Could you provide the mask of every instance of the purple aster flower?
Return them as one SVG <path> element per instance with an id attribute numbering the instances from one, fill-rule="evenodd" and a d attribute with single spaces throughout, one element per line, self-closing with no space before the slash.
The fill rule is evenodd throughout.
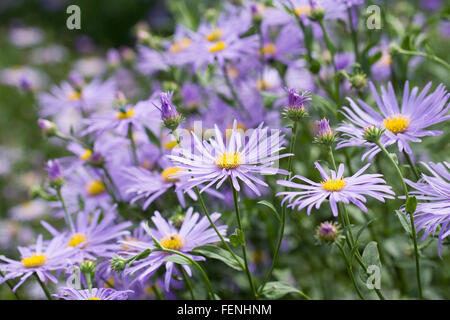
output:
<path id="1" fill-rule="evenodd" d="M 124 137 L 128 132 L 130 124 L 133 128 L 133 130 L 144 130 L 144 126 L 147 126 L 156 132 L 156 127 L 159 127 L 160 121 L 157 115 L 157 110 L 151 106 L 152 95 L 148 100 L 141 101 L 134 105 L 130 105 L 122 107 L 118 110 L 108 110 L 98 114 L 96 114 L 84 120 L 84 124 L 86 125 L 86 129 L 82 131 L 81 135 L 93 134 L 100 135 L 107 131 L 113 131 Z"/>
<path id="2" fill-rule="evenodd" d="M 53 86 L 50 93 L 44 93 L 39 96 L 40 105 L 43 106 L 39 113 L 44 117 L 57 114 L 63 110 L 73 108 L 81 112 L 90 112 L 111 105 L 114 100 L 116 89 L 116 82 L 112 79 L 102 82 L 100 79 L 96 78 L 80 89 L 77 89 L 67 82 L 63 82 L 60 87 Z"/>
<path id="3" fill-rule="evenodd" d="M 50 160 L 47 162 L 47 166 L 46 170 L 48 171 L 49 180 L 53 182 L 56 181 L 63 179 L 62 171 L 58 159 L 53 159 L 55 160 Z"/>
<path id="4" fill-rule="evenodd" d="M 439 246 L 438 251 L 440 255 L 443 240 L 450 235 L 450 163 L 444 161 L 443 163 L 422 163 L 432 175 L 430 176 L 423 174 L 421 178 L 418 182 L 413 182 L 405 178 L 405 182 L 415 190 L 410 192 L 410 195 L 414 195 L 419 201 L 414 215 L 417 231 L 424 230 L 423 240 L 430 235 L 439 232 L 438 237 Z"/>
<path id="5" fill-rule="evenodd" d="M 48 279 L 57 284 L 57 278 L 49 272 L 54 271 L 61 271 L 78 260 L 74 255 L 74 251 L 72 247 L 67 247 L 61 237 L 55 237 L 47 244 L 45 244 L 41 235 L 39 235 L 37 239 L 36 244 L 29 247 L 18 247 L 21 257 L 20 261 L 13 260 L 0 255 L 0 260 L 6 263 L 0 264 L 0 268 L 7 273 L 3 278 L 0 278 L 0 284 L 10 279 L 21 277 L 19 282 L 13 289 L 14 292 L 31 276 L 35 273 L 43 283 Z"/>
<path id="6" fill-rule="evenodd" d="M 60 232 L 45 221 L 40 222 L 54 237 L 60 237 L 65 246 L 75 248 L 75 254 L 82 260 L 86 259 L 95 260 L 99 257 L 108 257 L 114 252 L 120 249 L 120 245 L 117 244 L 117 240 L 124 236 L 129 235 L 130 232 L 124 229 L 131 227 L 132 223 L 128 221 L 115 224 L 116 215 L 113 210 L 105 213 L 101 220 L 102 210 L 97 210 L 93 215 L 88 212 L 81 212 L 77 215 L 77 219 L 74 225 L 74 230 Z"/>
<path id="7" fill-rule="evenodd" d="M 53 294 L 53 296 L 66 300 L 128 300 L 128 294 L 134 292 L 131 290 L 119 291 L 109 288 L 92 288 L 91 291 L 87 289 L 83 290 L 79 290 L 72 288 L 61 288 L 58 294 Z"/>
<path id="8" fill-rule="evenodd" d="M 444 85 L 440 84 L 435 91 L 427 95 L 431 86 L 429 82 L 419 94 L 419 90 L 416 86 L 409 92 L 409 81 L 405 83 L 401 107 L 399 107 L 396 96 L 391 83 L 389 83 L 387 92 L 383 86 L 381 88 L 382 96 L 380 97 L 374 85 L 370 81 L 369 85 L 380 112 L 376 111 L 362 100 L 358 99 L 359 106 L 350 98 L 346 98 L 350 103 L 350 107 L 344 106 L 343 113 L 350 122 L 344 122 L 336 130 L 343 133 L 344 138 L 340 139 L 337 148 L 353 146 L 360 146 L 369 147 L 368 151 L 364 153 L 362 159 L 369 155 L 369 162 L 380 150 L 376 144 L 367 142 L 364 138 L 364 132 L 366 127 L 379 127 L 385 129 L 380 141 L 385 146 L 391 145 L 397 142 L 399 151 L 404 151 L 409 154 L 413 153 L 407 141 L 417 142 L 421 141 L 420 137 L 427 136 L 434 136 L 442 134 L 441 131 L 425 129 L 431 126 L 444 121 L 450 119 L 450 115 L 446 115 L 450 107 L 450 104 L 446 105 L 450 95 L 446 90 Z"/>
<path id="9" fill-rule="evenodd" d="M 199 246 L 220 241 L 220 239 L 214 230 L 210 227 L 210 223 L 206 217 L 202 217 L 190 207 L 186 212 L 182 226 L 178 229 L 173 226 L 171 222 L 167 222 L 156 210 L 152 220 L 157 229 L 149 228 L 147 224 L 143 224 L 144 229 L 158 240 L 164 248 L 179 251 L 193 259 L 198 261 L 205 260 L 204 257 L 192 255 L 188 252 Z M 163 265 L 166 267 L 165 282 L 165 290 L 169 291 L 170 284 L 174 266 L 174 262 L 166 261 L 168 254 L 161 252 L 153 252 L 146 258 L 138 261 L 124 271 L 128 274 L 138 274 L 136 279 L 142 282 L 147 280 L 151 275 Z M 220 225 L 216 227 L 222 235 L 226 235 L 227 226 Z M 183 264 L 182 266 L 189 276 L 193 276 L 189 265 Z M 154 248 L 153 243 L 141 244 L 141 249 Z M 216 222 L 220 216 L 218 212 L 211 214 L 212 221 Z M 137 245 L 135 241 L 132 245 Z M 124 244 L 128 243 L 125 240 Z"/>
<path id="10" fill-rule="evenodd" d="M 268 185 L 253 174 L 288 174 L 288 172 L 273 166 L 275 161 L 292 154 L 278 155 L 279 151 L 283 150 L 283 137 L 278 130 L 272 130 L 271 135 L 268 135 L 268 128 L 263 128 L 263 122 L 256 129 L 252 131 L 247 142 L 241 131 L 237 131 L 237 121 L 234 120 L 228 145 L 225 146 L 221 131 L 215 124 L 215 136 L 208 141 L 200 141 L 196 135 L 192 132 L 193 148 L 176 149 L 182 155 L 169 155 L 168 157 L 184 170 L 177 172 L 177 176 L 185 176 L 189 177 L 188 181 L 179 187 L 186 191 L 200 185 L 207 184 L 199 192 L 203 192 L 215 183 L 217 189 L 230 177 L 234 188 L 239 192 L 240 188 L 238 180 L 243 182 L 258 195 L 262 195 L 255 184 L 267 187 Z"/>
<path id="11" fill-rule="evenodd" d="M 384 198 L 393 199 L 394 192 L 392 191 L 391 187 L 385 184 L 385 180 L 381 179 L 382 174 L 362 174 L 371 164 L 367 164 L 352 176 L 344 178 L 344 165 L 340 164 L 337 172 L 330 170 L 331 175 L 327 175 L 325 171 L 319 163 L 315 161 L 315 165 L 324 180 L 319 183 L 310 180 L 305 177 L 297 175 L 292 178 L 288 181 L 282 180 L 277 181 L 278 185 L 301 190 L 299 191 L 286 191 L 277 193 L 277 196 L 284 196 L 282 203 L 289 201 L 288 207 L 299 210 L 307 207 L 307 214 L 310 215 L 312 207 L 319 209 L 323 201 L 328 199 L 334 216 L 338 216 L 338 208 L 337 204 L 340 202 L 347 204 L 351 202 L 360 208 L 362 211 L 367 212 L 367 208 L 364 204 L 366 200 L 365 196 L 370 196 L 384 203 Z M 301 184 L 293 182 L 294 179 L 302 180 L 308 184 Z"/>

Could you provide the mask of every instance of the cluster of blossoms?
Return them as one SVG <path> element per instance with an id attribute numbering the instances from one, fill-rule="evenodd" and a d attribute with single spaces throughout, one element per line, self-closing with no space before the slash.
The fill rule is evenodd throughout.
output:
<path id="1" fill-rule="evenodd" d="M 440 135 L 444 132 L 430 127 L 449 121 L 450 96 L 444 84 L 410 88 L 409 81 L 402 82 L 404 93 L 396 92 L 400 84 L 388 82 L 387 88 L 377 83 L 390 77 L 392 59 L 380 43 L 377 53 L 361 59 L 357 42 L 355 52 L 336 52 L 327 30 L 341 20 L 354 33 L 358 24 L 356 14 L 364 0 L 282 0 L 265 3 L 224 4 L 224 10 L 201 22 L 194 31 L 179 25 L 170 39 L 158 38 L 144 23 L 137 26 L 137 48 L 109 49 L 106 59 L 107 69 L 87 75 L 78 64 L 63 82 L 46 90 L 38 90 L 27 73 L 22 74 L 20 87 L 36 93 L 40 129 L 50 142 L 64 146 L 67 156 L 47 161 L 47 179 L 33 188 L 33 198 L 43 201 L 52 215 L 40 221 L 49 239 L 40 234 L 34 244 L 19 247 L 19 261 L 0 255 L 0 284 L 7 283 L 14 292 L 33 275 L 50 298 L 73 300 L 112 300 L 185 297 L 181 293 L 188 288 L 194 298 L 191 280 L 197 268 L 205 283 L 209 298 L 217 298 L 203 265 L 207 259 L 216 259 L 246 274 L 253 297 L 263 296 L 285 239 L 286 211 L 321 211 L 329 219 L 318 226 L 315 236 L 318 242 L 338 245 L 347 263 L 344 243 L 366 270 L 353 235 L 347 208 L 370 215 L 372 201 L 388 211 L 396 199 L 407 199 L 400 211 L 425 238 L 438 234 L 438 254 L 450 232 L 450 166 L 448 162 L 422 163 L 431 175 L 421 173 L 414 181 L 404 177 L 398 161 L 385 149 L 395 144 L 406 159 L 412 171 L 416 170 L 412 143 L 420 143 L 423 137 Z M 257 289 L 252 271 L 257 269 L 247 255 L 251 240 L 244 231 L 255 217 L 252 211 L 259 198 L 271 199 L 261 202 L 276 212 L 280 221 L 279 239 L 266 277 Z M 400 176 L 406 192 L 394 192 L 386 173 L 372 161 L 382 151 Z M 148 79 L 147 88 L 139 88 L 135 73 Z M 79 270 L 79 287 L 70 286 L 68 281 Z M 417 233 L 410 230 L 418 260 Z M 348 156 L 348 148 L 361 156 L 361 161 Z M 315 52 L 312 42 L 325 49 L 322 55 Z M 413 211 L 409 210 L 412 197 L 419 201 Z M 241 258 L 229 244 L 242 248 Z M 313 170 L 305 170 L 314 164 L 321 178 Z M 239 208 L 245 204 L 245 220 Z M 237 227 L 234 233 L 228 232 L 235 223 Z M 366 98 L 365 85 L 372 95 Z M 235 218 L 229 214 L 234 204 Z M 47 285 L 56 290 L 49 295 Z M 300 128 L 304 139 L 298 142 Z M 209 213 L 209 206 L 220 212 Z M 309 164 L 297 165 L 308 158 Z M 366 73 L 374 77 L 368 82 Z"/>

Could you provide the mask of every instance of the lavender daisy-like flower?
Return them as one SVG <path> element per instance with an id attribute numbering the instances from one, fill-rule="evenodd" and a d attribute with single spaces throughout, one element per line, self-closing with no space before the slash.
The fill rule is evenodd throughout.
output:
<path id="1" fill-rule="evenodd" d="M 205 260 L 204 257 L 192 255 L 188 252 L 199 246 L 220 241 L 220 239 L 214 230 L 210 228 L 210 223 L 206 217 L 202 217 L 190 207 L 187 211 L 182 224 L 179 230 L 173 226 L 171 221 L 167 222 L 156 210 L 152 220 L 156 229 L 149 228 L 147 224 L 142 224 L 143 228 L 160 242 L 163 248 L 179 251 L 193 259 L 198 261 Z M 166 261 L 167 253 L 157 251 L 150 254 L 147 258 L 137 261 L 130 267 L 126 271 L 127 274 L 133 274 L 138 273 L 136 280 L 145 281 L 157 270 L 164 264 L 166 268 L 165 280 L 164 283 L 166 292 L 169 290 L 174 263 L 170 261 Z M 154 248 L 153 243 L 132 242 L 130 245 L 142 247 L 140 249 Z M 217 228 L 222 235 L 226 235 L 227 226 L 218 224 Z M 183 263 L 182 267 L 190 277 L 192 275 L 191 268 Z M 212 213 L 211 219 L 214 223 L 220 218 L 220 213 Z M 125 240 L 123 243 L 128 244 Z"/>
<path id="2" fill-rule="evenodd" d="M 295 176 L 288 181 L 278 179 L 277 183 L 282 186 L 301 190 L 299 191 L 285 191 L 277 193 L 277 196 L 284 196 L 282 203 L 288 201 L 288 206 L 299 211 L 306 207 L 308 216 L 313 208 L 319 209 L 324 200 L 329 200 L 333 215 L 338 217 L 338 208 L 337 204 L 341 202 L 346 204 L 353 203 L 363 211 L 367 213 L 367 209 L 364 204 L 366 200 L 365 196 L 370 196 L 382 202 L 386 199 L 393 199 L 394 192 L 391 187 L 385 184 L 381 174 L 362 174 L 371 164 L 367 164 L 352 176 L 348 177 L 344 177 L 344 165 L 340 164 L 337 172 L 331 169 L 328 176 L 322 166 L 316 161 L 315 166 L 321 174 L 323 181 L 319 183 L 310 180 L 305 177 L 298 175 Z M 306 182 L 306 184 L 302 184 L 293 182 L 294 178 Z"/>
<path id="3" fill-rule="evenodd" d="M 0 284 L 10 279 L 21 277 L 19 282 L 13 289 L 14 292 L 31 276 L 35 273 L 43 283 L 47 279 L 57 284 L 57 280 L 55 276 L 51 274 L 51 271 L 61 270 L 77 261 L 78 261 L 74 254 L 73 248 L 65 246 L 62 237 L 55 237 L 47 244 L 44 243 L 42 235 L 39 235 L 37 239 L 36 244 L 29 247 L 18 247 L 21 257 L 20 261 L 13 260 L 0 255 L 0 259 L 6 264 L 0 264 L 0 269 L 7 273 L 4 277 L 0 279 Z"/>
<path id="4" fill-rule="evenodd" d="M 428 83 L 420 93 L 416 86 L 409 92 L 409 81 L 405 83 L 401 107 L 399 107 L 394 90 L 390 82 L 387 91 L 381 86 L 381 98 L 372 82 L 369 84 L 372 94 L 380 111 L 376 111 L 362 100 L 358 99 L 359 106 L 351 98 L 347 98 L 350 103 L 350 107 L 343 107 L 343 113 L 350 122 L 344 122 L 336 130 L 341 132 L 344 138 L 340 139 L 337 148 L 356 146 L 362 146 L 370 148 L 362 156 L 363 161 L 368 156 L 369 162 L 381 150 L 375 143 L 367 142 L 364 137 L 365 128 L 377 127 L 386 129 L 379 140 L 385 146 L 397 143 L 399 151 L 404 151 L 409 154 L 413 154 L 408 142 L 421 142 L 420 137 L 441 135 L 441 131 L 426 129 L 431 126 L 449 119 L 450 115 L 446 115 L 450 108 L 450 104 L 446 105 L 450 95 L 443 84 L 439 85 L 434 92 L 427 95 L 432 83 Z"/>
<path id="5" fill-rule="evenodd" d="M 159 173 L 151 172 L 145 169 L 136 167 L 130 167 L 123 169 L 122 174 L 125 181 L 122 187 L 125 194 L 131 195 L 130 204 L 140 200 L 145 200 L 142 205 L 143 210 L 146 210 L 150 205 L 154 201 L 169 190 L 170 188 L 180 186 L 182 183 L 178 177 L 173 177 L 177 172 L 184 169 L 175 166 L 173 167 L 167 167 Z M 175 191 L 178 199 L 183 208 L 185 206 L 185 200 L 182 190 L 179 189 Z M 192 190 L 188 190 L 187 193 L 194 201 L 197 200 L 197 196 Z"/>
<path id="6" fill-rule="evenodd" d="M 96 260 L 99 257 L 106 257 L 110 256 L 112 252 L 119 250 L 120 246 L 115 242 L 123 236 L 129 235 L 130 231 L 124 230 L 133 224 L 129 221 L 116 224 L 114 221 L 116 217 L 114 212 L 107 212 L 101 220 L 102 210 L 98 210 L 92 215 L 88 212 L 83 212 L 79 213 L 73 230 L 61 232 L 58 231 L 45 221 L 40 222 L 54 237 L 61 237 L 65 246 L 69 247 L 76 248 L 75 254 L 82 259 Z"/>
<path id="7" fill-rule="evenodd" d="M 286 170 L 273 167 L 274 161 L 292 154 L 278 154 L 283 148 L 283 138 L 278 130 L 272 130 L 271 135 L 268 135 L 268 128 L 263 128 L 263 122 L 251 134 L 247 142 L 242 132 L 237 130 L 237 121 L 234 120 L 233 126 L 228 145 L 226 146 L 219 128 L 215 124 L 215 136 L 208 141 L 200 141 L 196 135 L 192 133 L 194 148 L 177 149 L 182 155 L 169 155 L 168 157 L 184 170 L 176 172 L 176 177 L 188 177 L 187 181 L 179 187 L 186 191 L 200 185 L 207 184 L 199 191 L 202 192 L 215 184 L 217 189 L 229 178 L 232 182 L 234 189 L 240 191 L 239 179 L 258 195 L 262 195 L 256 184 L 267 187 L 269 185 L 253 174 L 289 174 Z"/>
<path id="8" fill-rule="evenodd" d="M 92 288 L 92 290 L 87 289 L 83 290 L 79 290 L 72 288 L 61 288 L 58 294 L 53 294 L 53 296 L 66 300 L 128 300 L 128 294 L 134 292 L 131 290 L 118 291 L 110 288 Z"/>
<path id="9" fill-rule="evenodd" d="M 127 135 L 130 125 L 135 130 L 144 130 L 144 125 L 156 132 L 156 128 L 160 126 L 160 121 L 157 116 L 157 110 L 152 107 L 150 103 L 153 98 L 152 96 L 147 100 L 141 101 L 134 105 L 123 106 L 117 110 L 108 110 L 98 114 L 95 114 L 83 121 L 87 128 L 80 134 L 82 135 L 93 134 L 100 135 L 107 131 L 113 131 L 123 136 Z"/>
<path id="10" fill-rule="evenodd" d="M 307 112 L 307 102 L 311 100 L 311 96 L 309 91 L 305 91 L 301 92 L 293 88 L 285 90 L 288 92 L 288 105 L 284 108 L 283 112 L 284 116 L 294 121 L 299 121 L 303 118 L 308 115 Z"/>
<path id="11" fill-rule="evenodd" d="M 405 182 L 415 190 L 410 192 L 410 195 L 414 195 L 419 200 L 424 201 L 418 203 L 414 216 L 417 230 L 425 230 L 422 239 L 423 240 L 430 235 L 439 232 L 438 237 L 439 246 L 438 251 L 440 255 L 443 240 L 450 235 L 450 163 L 445 162 L 436 164 L 432 162 L 423 164 L 432 175 L 431 176 L 423 174 L 421 178 L 418 182 L 413 182 L 405 178 Z"/>

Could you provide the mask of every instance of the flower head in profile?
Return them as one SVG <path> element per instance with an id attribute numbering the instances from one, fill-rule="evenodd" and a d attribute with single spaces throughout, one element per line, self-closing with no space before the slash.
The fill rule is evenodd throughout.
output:
<path id="1" fill-rule="evenodd" d="M 240 191 L 239 179 L 258 195 L 262 195 L 257 186 L 268 186 L 263 180 L 255 176 L 255 174 L 289 174 L 284 170 L 273 167 L 274 161 L 292 154 L 278 154 L 283 148 L 283 139 L 278 130 L 274 130 L 271 135 L 268 135 L 268 128 L 263 128 L 263 122 L 251 134 L 247 141 L 242 132 L 237 130 L 237 120 L 234 121 L 227 147 L 219 129 L 215 124 L 215 136 L 208 141 L 200 141 L 196 135 L 192 133 L 194 146 L 193 150 L 187 147 L 178 150 L 182 154 L 168 156 L 182 170 L 171 176 L 188 177 L 187 181 L 179 187 L 186 191 L 202 184 L 206 185 L 199 191 L 202 192 L 215 184 L 218 189 L 227 179 L 231 179 L 234 189 Z"/>
<path id="2" fill-rule="evenodd" d="M 8 280 L 20 277 L 20 280 L 13 289 L 14 292 L 31 276 L 35 273 L 43 283 L 47 279 L 57 284 L 57 278 L 50 271 L 59 271 L 63 270 L 68 266 L 78 261 L 74 254 L 73 247 L 65 247 L 63 237 L 55 237 L 48 244 L 44 243 L 42 235 L 39 235 L 37 239 L 36 244 L 29 247 L 18 247 L 21 257 L 20 261 L 13 260 L 0 255 L 0 261 L 6 262 L 0 265 L 0 269 L 7 274 L 0 280 L 0 284 Z"/>
<path id="3" fill-rule="evenodd" d="M 82 290 L 78 290 L 74 288 L 61 288 L 58 294 L 53 294 L 55 297 L 66 300 L 128 300 L 128 294 L 133 292 L 132 290 L 128 290 L 120 291 L 114 289 L 108 288 L 94 288 L 90 291 L 89 289 Z"/>
<path id="4" fill-rule="evenodd" d="M 172 222 L 165 220 L 157 210 L 152 218 L 156 229 L 150 228 L 147 224 L 143 224 L 144 229 L 157 240 L 158 240 L 163 248 L 179 251 L 195 260 L 205 260 L 204 257 L 192 255 L 190 251 L 199 246 L 220 241 L 220 239 L 214 230 L 210 227 L 210 223 L 206 217 L 202 217 L 190 207 L 187 211 L 181 227 L 179 229 L 173 226 Z M 137 280 L 142 282 L 147 280 L 151 275 L 164 264 L 166 269 L 165 280 L 165 291 L 169 290 L 171 280 L 174 267 L 174 263 L 167 260 L 168 254 L 160 251 L 154 251 L 147 258 L 134 262 L 133 266 L 126 269 L 126 274 L 137 274 Z M 154 243 L 132 242 L 129 244 L 144 250 L 154 247 Z M 222 235 L 226 235 L 227 226 L 218 224 L 217 228 Z M 189 276 L 193 275 L 189 266 L 183 263 L 183 268 Z M 216 222 L 220 216 L 218 212 L 211 214 L 212 221 Z M 128 241 L 123 241 L 124 246 L 128 244 Z"/>
<path id="5" fill-rule="evenodd" d="M 276 182 L 282 186 L 300 190 L 298 191 L 285 191 L 277 193 L 277 196 L 284 196 L 282 203 L 288 201 L 288 207 L 299 210 L 307 207 L 308 216 L 314 206 L 317 210 L 325 200 L 329 200 L 333 215 L 338 217 L 338 203 L 341 202 L 347 204 L 352 203 L 361 209 L 362 211 L 367 212 L 365 204 L 368 195 L 384 203 L 384 198 L 393 199 L 394 193 L 390 186 L 386 185 L 381 174 L 363 174 L 370 164 L 367 164 L 352 176 L 348 177 L 344 177 L 344 165 L 340 164 L 337 172 L 331 169 L 329 176 L 317 161 L 315 165 L 324 180 L 319 183 L 310 180 L 305 177 L 297 175 L 288 181 L 282 180 Z M 292 182 L 296 179 L 306 182 L 306 184 Z"/>
<path id="6" fill-rule="evenodd" d="M 424 232 L 422 240 L 431 235 L 435 235 L 438 231 L 438 238 L 439 246 L 438 250 L 439 254 L 441 249 L 443 240 L 450 235 L 450 163 L 446 162 L 438 163 L 429 162 L 428 164 L 422 163 L 432 175 L 422 174 L 421 179 L 417 182 L 413 182 L 405 178 L 406 183 L 415 190 L 410 192 L 410 195 L 414 195 L 419 201 L 414 215 L 416 227 L 418 231 L 423 230 Z"/>
<path id="7" fill-rule="evenodd" d="M 78 214 L 76 222 L 74 224 L 74 230 L 70 230 L 62 232 L 58 231 L 44 220 L 40 222 L 54 237 L 61 237 L 62 241 L 66 247 L 75 248 L 75 254 L 82 259 L 86 259 L 95 260 L 99 257 L 109 257 L 114 252 L 120 249 L 120 245 L 117 244 L 117 240 L 130 233 L 126 229 L 130 227 L 132 223 L 128 221 L 119 223 L 114 222 L 116 217 L 113 210 L 105 213 L 101 220 L 102 211 L 98 210 L 92 215 L 88 212 L 82 212 Z"/>
<path id="8" fill-rule="evenodd" d="M 173 91 L 171 92 L 162 92 L 160 95 L 160 99 L 161 107 L 155 106 L 161 113 L 161 119 L 163 122 L 165 127 L 171 130 L 175 130 L 178 126 L 183 120 L 183 116 L 179 114 L 175 106 L 172 102 Z"/>
<path id="9" fill-rule="evenodd" d="M 370 149 L 363 154 L 362 160 L 368 157 L 370 162 L 381 149 L 373 142 L 368 142 L 364 137 L 366 128 L 376 127 L 385 129 L 380 139 L 381 144 L 385 146 L 397 143 L 400 152 L 404 151 L 409 154 L 413 154 L 408 142 L 420 142 L 422 136 L 435 136 L 443 133 L 439 131 L 426 129 L 433 125 L 450 119 L 450 115 L 446 115 L 450 107 L 447 103 L 450 96 L 443 84 L 439 85 L 434 92 L 428 93 L 431 87 L 431 82 L 420 92 L 416 86 L 410 92 L 408 80 L 404 88 L 401 107 L 399 105 L 392 84 L 388 84 L 388 90 L 381 86 L 381 98 L 372 82 L 369 84 L 372 94 L 380 111 L 378 112 L 362 100 L 358 100 L 359 106 L 351 98 L 347 98 L 350 103 L 350 107 L 343 107 L 343 114 L 349 120 L 336 129 L 341 132 L 344 138 L 340 139 L 337 148 L 356 146 L 362 146 Z"/>
<path id="10" fill-rule="evenodd" d="M 316 121 L 317 128 L 317 132 L 315 138 L 315 142 L 323 144 L 330 146 L 334 143 L 335 139 L 335 134 L 334 130 L 330 128 L 329 121 L 325 118 L 324 118 L 319 121 Z"/>
<path id="11" fill-rule="evenodd" d="M 300 92 L 292 88 L 288 90 L 288 105 L 285 107 L 283 112 L 285 117 L 290 119 L 293 121 L 299 121 L 304 117 L 308 116 L 307 109 L 307 102 L 311 100 L 311 96 L 309 91 Z"/>

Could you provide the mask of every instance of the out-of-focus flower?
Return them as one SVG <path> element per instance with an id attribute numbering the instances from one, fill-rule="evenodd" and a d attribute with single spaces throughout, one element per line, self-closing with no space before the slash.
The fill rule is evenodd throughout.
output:
<path id="1" fill-rule="evenodd" d="M 324 222 L 323 222 L 317 227 L 316 232 L 316 239 L 320 242 L 327 243 L 331 243 L 337 240 L 338 238 L 340 230 L 338 223 L 326 221 Z"/>
<path id="2" fill-rule="evenodd" d="M 375 143 L 366 141 L 364 135 L 366 127 L 380 127 L 385 129 L 379 141 L 385 146 L 397 143 L 400 152 L 404 150 L 408 155 L 413 153 L 407 141 L 417 142 L 421 141 L 420 137 L 441 135 L 442 131 L 432 130 L 425 130 L 430 126 L 450 119 L 450 115 L 446 115 L 450 108 L 450 104 L 446 105 L 450 95 L 446 90 L 444 85 L 440 84 L 435 91 L 427 95 L 431 86 L 429 82 L 419 94 L 419 88 L 415 87 L 409 92 L 409 81 L 405 83 L 401 107 L 400 108 L 391 83 L 389 83 L 387 91 L 381 86 L 382 97 L 380 97 L 373 83 L 369 83 L 372 94 L 380 111 L 380 113 L 358 98 L 359 107 L 351 98 L 347 98 L 351 107 L 343 106 L 343 113 L 350 122 L 344 121 L 336 130 L 342 133 L 343 138 L 339 141 L 337 148 L 356 146 L 362 146 L 370 148 L 362 156 L 363 161 L 368 155 L 369 161 L 381 150 Z"/>
<path id="3" fill-rule="evenodd" d="M 44 38 L 44 34 L 42 30 L 38 28 L 32 27 L 12 27 L 9 32 L 9 37 L 12 44 L 16 46 L 21 48 L 34 46 L 42 42 Z"/>
<path id="4" fill-rule="evenodd" d="M 295 189 L 299 189 L 302 191 L 285 191 L 277 193 L 277 196 L 284 196 L 282 203 L 288 201 L 288 206 L 299 211 L 306 207 L 308 216 L 314 206 L 318 210 L 323 202 L 328 199 L 334 216 L 338 216 L 338 203 L 341 202 L 346 204 L 352 203 L 359 207 L 362 211 L 367 212 L 367 208 L 364 204 L 366 200 L 365 196 L 370 196 L 380 201 L 385 202 L 384 198 L 393 199 L 394 192 L 391 187 L 385 184 L 381 174 L 362 174 L 371 164 L 367 164 L 352 176 L 344 178 L 344 165 L 340 164 L 337 172 L 330 170 L 331 175 L 329 176 L 317 161 L 315 165 L 324 180 L 320 184 L 310 180 L 303 176 L 297 175 L 288 181 L 278 179 L 277 183 L 282 186 Z M 302 180 L 308 184 L 301 184 L 293 182 L 294 179 Z"/>
<path id="5" fill-rule="evenodd" d="M 450 235 L 450 163 L 444 161 L 436 164 L 432 162 L 423 164 L 431 174 L 431 176 L 423 174 L 418 182 L 413 182 L 407 179 L 404 179 L 408 185 L 415 189 L 409 193 L 414 196 L 420 201 L 414 214 L 415 222 L 418 231 L 424 230 L 422 241 L 431 234 L 434 236 L 438 231 L 438 238 L 439 246 L 438 251 L 440 255 L 443 240 Z"/>
<path id="6" fill-rule="evenodd" d="M 10 217 L 15 220 L 22 221 L 28 221 L 38 219 L 42 217 L 49 212 L 49 207 L 47 202 L 42 199 L 36 199 L 34 200 L 28 201 L 16 206 L 11 208 L 9 212 Z"/>
<path id="7" fill-rule="evenodd" d="M 235 119 L 230 138 L 226 147 L 220 129 L 215 124 L 215 138 L 201 142 L 193 132 L 195 148 L 193 153 L 189 147 L 179 149 L 181 156 L 171 155 L 167 156 L 183 169 L 170 177 L 188 177 L 188 181 L 179 187 L 186 191 L 202 184 L 207 184 L 199 191 L 202 192 L 215 184 L 217 189 L 230 177 L 234 189 L 240 191 L 239 179 L 258 195 L 262 195 L 255 184 L 267 187 L 268 185 L 253 174 L 289 174 L 284 170 L 273 167 L 274 161 L 292 154 L 278 154 L 283 148 L 283 137 L 277 129 L 268 134 L 268 128 L 263 128 L 263 122 L 252 133 L 247 144 L 242 133 L 237 130 L 237 123 Z"/>

